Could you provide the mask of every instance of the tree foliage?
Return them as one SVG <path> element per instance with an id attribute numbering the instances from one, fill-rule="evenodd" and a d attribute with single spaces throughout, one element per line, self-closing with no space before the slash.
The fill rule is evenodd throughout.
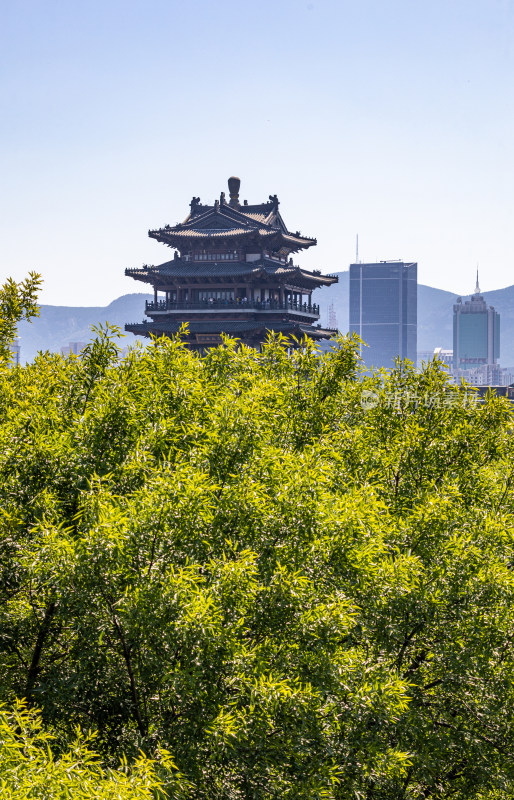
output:
<path id="1" fill-rule="evenodd" d="M 442 366 L 432 362 L 419 374 L 407 364 L 371 377 L 360 377 L 356 340 L 342 338 L 332 352 L 322 355 L 309 342 L 288 354 L 285 341 L 276 335 L 258 354 L 230 340 L 202 357 L 188 351 L 177 337 L 118 358 L 115 331 L 101 328 L 81 358 L 40 355 L 31 366 L 0 371 L 0 699 L 10 706 L 18 697 L 36 707 L 64 753 L 76 735 L 76 726 L 93 731 L 105 765 L 169 750 L 178 769 L 161 777 L 168 795 L 214 800 L 265 799 L 507 798 L 512 796 L 514 579 L 512 421 L 508 402 L 493 398 L 478 406 L 448 380 Z"/>
<path id="2" fill-rule="evenodd" d="M 129 769 L 126 761 L 116 770 L 103 767 L 98 754 L 91 749 L 95 737 L 91 734 L 84 735 L 77 729 L 75 740 L 70 742 L 69 748 L 55 757 L 52 751 L 53 736 L 43 728 L 39 715 L 28 710 L 23 703 L 16 703 L 12 711 L 0 710 L 0 796 L 5 800 L 88 800 L 96 797 L 105 800 L 149 800 L 162 795 L 163 781 L 156 775 L 156 767 L 142 754 Z M 168 754 L 160 753 L 160 763 L 157 768 L 161 772 L 174 772 L 174 765 Z"/>
<path id="3" fill-rule="evenodd" d="M 35 272 L 30 272 L 28 278 L 18 284 L 10 277 L 0 288 L 0 361 L 10 361 L 11 355 L 10 346 L 16 337 L 17 325 L 22 319 L 29 320 L 39 315 L 39 308 L 37 304 L 37 296 L 42 280 L 40 275 Z"/>

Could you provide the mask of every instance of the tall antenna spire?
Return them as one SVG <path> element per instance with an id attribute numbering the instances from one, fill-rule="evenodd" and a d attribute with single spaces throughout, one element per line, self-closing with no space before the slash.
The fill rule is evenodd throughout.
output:
<path id="1" fill-rule="evenodd" d="M 478 263 L 477 265 L 477 270 L 476 281 L 475 294 L 480 294 L 479 278 L 478 273 Z"/>
<path id="2" fill-rule="evenodd" d="M 356 263 L 360 263 L 359 260 L 359 238 L 357 233 L 356 235 Z"/>

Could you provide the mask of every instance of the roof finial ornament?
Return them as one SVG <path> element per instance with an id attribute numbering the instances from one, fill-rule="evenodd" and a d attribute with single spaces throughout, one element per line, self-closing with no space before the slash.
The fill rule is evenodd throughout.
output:
<path id="1" fill-rule="evenodd" d="M 190 204 L 191 213 L 194 213 L 197 209 L 200 204 L 200 197 L 194 197 L 193 195 L 193 197 Z"/>
<path id="2" fill-rule="evenodd" d="M 230 196 L 230 206 L 235 208 L 239 208 L 239 191 L 241 180 L 237 177 L 233 176 L 228 179 L 228 185 Z"/>
<path id="3" fill-rule="evenodd" d="M 279 200 L 278 201 L 278 197 L 275 193 L 275 195 L 269 195 L 269 200 L 272 205 L 274 210 L 278 210 Z"/>
<path id="4" fill-rule="evenodd" d="M 225 192 L 222 191 L 220 194 L 220 206 L 226 203 L 225 196 Z"/>
<path id="5" fill-rule="evenodd" d="M 476 281 L 475 294 L 480 294 L 479 278 L 478 273 L 478 263 L 477 265 L 477 270 Z"/>

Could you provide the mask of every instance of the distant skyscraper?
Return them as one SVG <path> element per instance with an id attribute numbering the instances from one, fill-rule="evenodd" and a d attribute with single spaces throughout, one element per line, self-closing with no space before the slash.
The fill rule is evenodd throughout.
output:
<path id="1" fill-rule="evenodd" d="M 15 339 L 10 346 L 11 354 L 11 364 L 17 367 L 20 363 L 21 348 L 19 339 Z"/>
<path id="2" fill-rule="evenodd" d="M 477 270 L 477 281 L 474 293 L 469 301 L 464 302 L 459 298 L 453 308 L 453 332 L 454 370 L 469 370 L 481 365 L 495 365 L 500 354 L 500 316 L 493 306 L 488 306 L 480 292 Z"/>
<path id="3" fill-rule="evenodd" d="M 334 330 L 338 328 L 337 316 L 335 310 L 333 301 L 331 302 L 328 309 L 328 328 Z"/>
<path id="4" fill-rule="evenodd" d="M 86 342 L 70 342 L 69 346 L 61 347 L 61 355 L 66 356 L 73 354 L 78 356 L 86 346 Z"/>
<path id="5" fill-rule="evenodd" d="M 350 332 L 356 332 L 369 347 L 362 347 L 362 357 L 367 366 L 392 368 L 394 364 L 395 358 L 408 359 L 415 364 L 417 353 L 417 263 L 397 261 L 385 261 L 376 263 L 356 263 L 350 265 Z"/>

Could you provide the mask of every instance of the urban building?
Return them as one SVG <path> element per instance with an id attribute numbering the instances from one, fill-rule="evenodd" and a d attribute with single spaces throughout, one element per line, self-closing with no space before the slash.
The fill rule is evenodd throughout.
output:
<path id="1" fill-rule="evenodd" d="M 20 364 L 21 350 L 20 339 L 16 339 L 10 344 L 11 358 L 11 364 L 14 366 L 19 366 Z"/>
<path id="2" fill-rule="evenodd" d="M 66 356 L 71 355 L 69 354 L 79 355 L 86 346 L 86 342 L 70 342 L 69 345 L 61 348 L 61 355 Z"/>
<path id="3" fill-rule="evenodd" d="M 306 336 L 316 340 L 329 339 L 336 332 L 319 326 L 319 306 L 312 302 L 312 290 L 338 282 L 336 277 L 322 275 L 319 270 L 308 271 L 293 263 L 292 254 L 316 245 L 316 240 L 288 230 L 281 215 L 277 195 L 270 196 L 268 202 L 254 205 L 239 201 L 240 179 L 233 177 L 228 180 L 230 198 L 227 202 L 224 191 L 214 205 L 203 205 L 198 197 L 193 197 L 188 215 L 183 223 L 149 231 L 150 237 L 174 249 L 174 258 L 159 265 L 125 270 L 126 276 L 153 285 L 154 301 L 146 304 L 145 313 L 151 320 L 124 325 L 127 331 L 145 336 L 173 336 L 187 323 L 184 340 L 191 349 L 202 351 L 222 343 L 222 334 L 233 336 L 258 350 L 270 331 L 296 337 L 299 341 Z"/>
<path id="4" fill-rule="evenodd" d="M 462 378 L 470 385 L 479 387 L 496 386 L 510 386 L 514 381 L 514 371 L 510 368 L 503 368 L 498 364 L 483 364 L 464 370 L 458 370 L 454 369 L 453 357 L 453 351 L 438 347 L 431 351 L 418 351 L 418 360 L 417 364 L 419 368 L 429 361 L 436 359 L 447 366 L 451 377 L 458 383 Z"/>
<path id="5" fill-rule="evenodd" d="M 453 350 L 445 349 L 441 347 L 437 347 L 432 350 L 418 351 L 417 356 L 417 366 L 421 368 L 423 364 L 435 359 L 445 364 L 452 373 L 453 369 Z"/>
<path id="6" fill-rule="evenodd" d="M 462 371 L 467 371 L 482 366 L 488 365 L 492 368 L 496 364 L 500 354 L 500 316 L 493 306 L 488 306 L 480 292 L 477 270 L 477 279 L 475 291 L 470 300 L 464 302 L 459 297 L 453 307 L 453 337 L 454 371 L 457 378 Z"/>
<path id="7" fill-rule="evenodd" d="M 332 330 L 338 330 L 338 324 L 337 317 L 333 301 L 331 302 L 328 309 L 328 328 Z"/>
<path id="8" fill-rule="evenodd" d="M 479 386 L 476 391 L 477 396 L 481 399 L 485 398 L 491 393 L 492 393 L 499 397 L 504 397 L 514 403 L 514 387 L 507 385 L 488 385 L 486 386 Z"/>
<path id="9" fill-rule="evenodd" d="M 416 363 L 417 349 L 417 263 L 398 261 L 383 261 L 374 263 L 355 263 L 350 265 L 350 332 L 356 332 L 367 346 L 363 346 L 361 354 L 364 362 L 369 368 L 392 368 L 397 357 Z"/>
<path id="10" fill-rule="evenodd" d="M 511 368 L 503 368 L 498 364 L 484 364 L 465 370 L 454 370 L 453 374 L 456 382 L 460 382 L 461 379 L 474 386 L 510 386 L 514 381 L 514 375 Z"/>

